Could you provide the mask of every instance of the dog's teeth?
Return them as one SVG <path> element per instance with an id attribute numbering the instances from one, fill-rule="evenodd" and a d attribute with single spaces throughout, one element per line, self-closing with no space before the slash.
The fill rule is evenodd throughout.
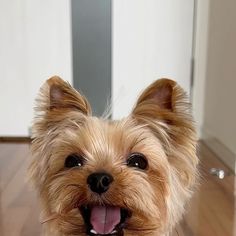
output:
<path id="1" fill-rule="evenodd" d="M 93 229 L 91 229 L 90 232 L 94 234 L 99 234 Z M 114 230 L 110 233 L 112 234 L 117 233 L 117 230 Z"/>
<path id="2" fill-rule="evenodd" d="M 99 234 L 93 229 L 91 229 L 90 232 L 94 234 Z"/>

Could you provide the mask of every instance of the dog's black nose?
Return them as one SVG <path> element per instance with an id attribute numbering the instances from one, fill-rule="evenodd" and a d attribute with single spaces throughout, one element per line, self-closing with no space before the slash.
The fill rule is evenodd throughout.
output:
<path id="1" fill-rule="evenodd" d="M 106 173 L 94 173 L 90 175 L 89 175 L 87 179 L 87 182 L 91 190 L 96 193 L 101 194 L 107 191 L 108 190 L 110 185 L 113 180 L 113 177 L 110 175 Z"/>

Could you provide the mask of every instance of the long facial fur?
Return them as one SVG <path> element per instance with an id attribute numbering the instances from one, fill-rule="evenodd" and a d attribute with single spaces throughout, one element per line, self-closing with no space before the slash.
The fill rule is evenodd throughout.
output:
<path id="1" fill-rule="evenodd" d="M 86 99 L 69 85 L 58 77 L 53 77 L 46 82 L 40 90 L 36 106 L 36 115 L 34 120 L 32 150 L 33 159 L 29 171 L 42 205 L 42 215 L 45 219 L 56 216 L 44 224 L 45 235 L 86 235 L 83 220 L 78 208 L 82 204 L 101 204 L 114 205 L 128 209 L 133 213 L 124 231 L 124 235 L 166 235 L 180 219 L 183 214 L 186 202 L 190 197 L 197 180 L 197 168 L 198 160 L 196 154 L 196 137 L 194 125 L 185 93 L 175 82 L 167 79 L 158 80 L 148 87 L 139 98 L 131 114 L 127 117 L 119 121 L 113 121 L 92 117 L 90 106 Z M 114 182 L 106 193 L 99 197 L 90 191 L 86 181 L 89 174 L 103 169 L 114 177 Z M 144 171 L 137 170 L 126 166 L 126 160 L 132 152 L 144 153 L 148 161 L 148 169 Z M 85 165 L 80 169 L 64 169 L 65 158 L 72 153 L 78 153 L 86 159 Z"/>

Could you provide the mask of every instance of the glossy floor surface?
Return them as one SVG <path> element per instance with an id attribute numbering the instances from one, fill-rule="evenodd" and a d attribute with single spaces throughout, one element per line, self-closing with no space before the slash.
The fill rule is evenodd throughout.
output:
<path id="1" fill-rule="evenodd" d="M 199 144 L 199 155 L 201 159 L 201 169 L 202 177 L 201 184 L 198 191 L 192 200 L 188 208 L 188 212 L 181 223 L 172 234 L 175 236 L 232 236 L 236 235 L 234 228 L 235 223 L 234 186 L 235 177 L 229 174 L 222 181 L 216 177 L 209 174 L 209 169 L 212 167 L 221 168 L 228 172 L 228 170 L 204 144 Z M 0 236 L 35 236 L 40 235 L 40 225 L 38 221 L 39 210 L 34 193 L 30 190 L 26 181 L 26 173 L 29 157 L 29 144 L 25 143 L 0 143 Z"/>

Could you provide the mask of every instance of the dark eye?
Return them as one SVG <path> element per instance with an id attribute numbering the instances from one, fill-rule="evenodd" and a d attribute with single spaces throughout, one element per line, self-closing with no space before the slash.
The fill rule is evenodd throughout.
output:
<path id="1" fill-rule="evenodd" d="M 65 161 L 65 166 L 66 168 L 79 167 L 83 166 L 83 164 L 84 160 L 82 156 L 76 154 L 72 154 L 68 156 Z"/>
<path id="2" fill-rule="evenodd" d="M 139 153 L 132 153 L 129 157 L 127 161 L 127 166 L 131 167 L 135 167 L 143 170 L 147 168 L 148 164 L 146 157 L 143 154 Z"/>

